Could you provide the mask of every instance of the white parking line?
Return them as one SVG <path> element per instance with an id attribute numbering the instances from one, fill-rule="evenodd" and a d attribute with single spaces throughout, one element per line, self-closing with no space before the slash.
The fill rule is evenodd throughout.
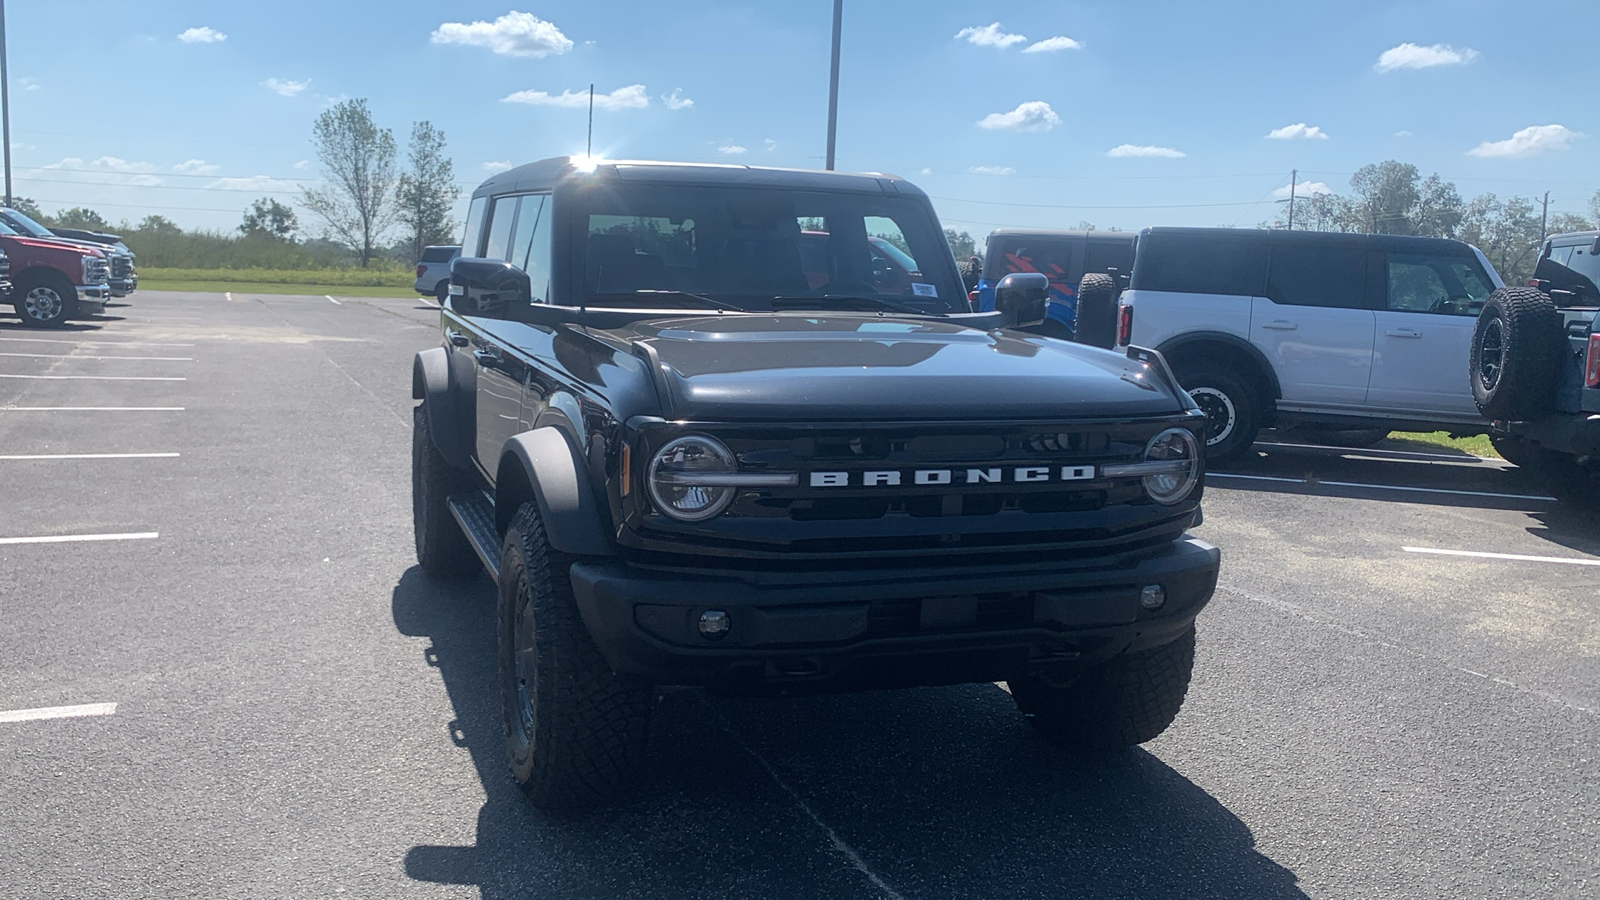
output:
<path id="1" fill-rule="evenodd" d="M 0 545 L 41 544 L 141 540 L 158 539 L 159 532 L 148 532 L 146 533 L 124 533 L 22 537 L 0 538 Z"/>
<path id="2" fill-rule="evenodd" d="M 0 357 L 64 359 L 102 361 L 103 360 L 138 361 L 194 361 L 194 358 L 164 357 L 121 356 L 86 356 L 70 354 L 41 354 L 0 352 Z"/>
<path id="3" fill-rule="evenodd" d="M 54 338 L 34 338 L 0 337 L 1 342 L 48 343 L 73 345 L 87 347 L 101 346 L 110 347 L 141 346 L 151 346 L 192 348 L 197 345 L 193 343 L 181 343 L 130 341 L 83 341 Z"/>
<path id="4" fill-rule="evenodd" d="M 107 380 L 130 381 L 187 381 L 185 377 L 124 376 L 53 375 L 38 375 L 8 374 L 0 373 L 0 378 L 32 379 L 37 380 Z"/>
<path id="5" fill-rule="evenodd" d="M 1420 493 L 1425 493 L 1548 502 L 1558 502 L 1557 498 L 1548 496 L 1515 494 L 1389 485 L 1295 478 L 1207 472 L 1205 476 L 1208 480 L 1212 478 L 1250 480 L 1295 484 L 1316 487 L 1324 486 Z"/>
<path id="6" fill-rule="evenodd" d="M 88 454 L 44 454 L 22 455 L 0 455 L 0 461 L 47 460 L 96 459 L 134 459 L 157 458 L 177 458 L 180 454 L 176 452 L 153 452 L 149 453 L 110 453 Z"/>
<path id="7" fill-rule="evenodd" d="M 1490 462 L 1495 460 L 1468 454 L 1447 454 L 1377 448 L 1361 448 L 1341 447 L 1333 445 L 1299 444 L 1279 442 L 1258 442 L 1253 445 L 1260 448 L 1306 449 L 1331 450 L 1347 455 L 1367 456 L 1379 458 L 1388 457 L 1447 460 L 1459 462 Z"/>
<path id="8" fill-rule="evenodd" d="M 0 711 L 0 723 L 9 723 L 42 720 L 83 717 L 106 716 L 114 715 L 118 703 L 111 702 L 5 711 Z"/>
<path id="9" fill-rule="evenodd" d="M 41 411 L 119 411 L 160 412 L 185 411 L 185 407 L 34 407 L 0 406 L 0 412 Z"/>
<path id="10" fill-rule="evenodd" d="M 336 305 L 342 305 L 341 301 L 338 300 L 330 295 L 325 295 L 326 299 L 327 299 Z"/>
<path id="11" fill-rule="evenodd" d="M 1588 566 L 1600 566 L 1600 560 L 1592 559 L 1580 559 L 1486 552 L 1414 547 L 1401 547 L 1404 552 L 1440 555 L 1528 562 L 1542 562 Z"/>

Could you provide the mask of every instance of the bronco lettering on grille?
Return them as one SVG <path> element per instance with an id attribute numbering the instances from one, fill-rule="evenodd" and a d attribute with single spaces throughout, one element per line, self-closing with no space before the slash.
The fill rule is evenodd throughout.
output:
<path id="1" fill-rule="evenodd" d="M 853 472 L 844 471 L 810 472 L 808 482 L 811 487 L 896 487 L 909 484 L 920 486 L 955 485 L 973 485 L 987 483 L 1032 483 L 1093 480 L 1096 476 L 1096 467 L 1092 465 L 1054 467 L 1038 466 L 950 469 L 884 470 Z"/>

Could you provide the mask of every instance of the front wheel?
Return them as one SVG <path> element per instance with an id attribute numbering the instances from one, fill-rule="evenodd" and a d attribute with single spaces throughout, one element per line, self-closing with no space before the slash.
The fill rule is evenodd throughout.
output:
<path id="1" fill-rule="evenodd" d="M 520 508 L 506 532 L 502 550 L 498 590 L 499 674 L 509 764 L 515 781 L 535 806 L 548 811 L 574 811 L 597 807 L 615 799 L 626 785 L 644 748 L 652 692 L 647 684 L 613 672 L 588 633 L 574 599 L 569 571 L 573 560 L 550 547 L 536 504 L 526 503 Z"/>
<path id="2" fill-rule="evenodd" d="M 76 312 L 77 306 L 76 292 L 63 279 L 44 278 L 28 275 L 20 279 L 14 287 L 13 305 L 24 325 L 34 327 L 60 327 Z"/>
<path id="3" fill-rule="evenodd" d="M 1105 752 L 1144 743 L 1161 734 L 1177 717 L 1191 680 L 1195 647 L 1195 631 L 1192 626 L 1175 640 L 1163 645 L 1123 655 L 1088 670 L 1061 685 L 1038 675 L 1007 682 L 1011 695 L 1031 725 L 1052 743 L 1077 752 Z"/>
<path id="4" fill-rule="evenodd" d="M 1179 380 L 1207 418 L 1205 451 L 1208 462 L 1214 465 L 1227 464 L 1243 457 L 1249 452 L 1260 430 L 1260 403 L 1251 389 L 1236 375 L 1225 370 L 1195 369 L 1180 375 Z"/>

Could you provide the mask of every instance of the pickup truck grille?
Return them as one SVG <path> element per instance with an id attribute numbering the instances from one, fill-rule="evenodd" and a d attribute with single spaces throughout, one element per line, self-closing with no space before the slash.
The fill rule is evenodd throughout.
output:
<path id="1" fill-rule="evenodd" d="M 8 279 L 11 271 L 11 263 L 9 258 L 0 254 L 0 280 Z"/>
<path id="2" fill-rule="evenodd" d="M 88 261 L 85 265 L 85 276 L 87 284 L 103 284 L 109 281 L 110 275 L 110 268 L 108 262 L 103 258 L 96 258 Z"/>
<path id="3" fill-rule="evenodd" d="M 646 545 L 693 544 L 676 552 L 785 557 L 938 556 L 1077 548 L 1092 555 L 1168 540 L 1187 524 L 1193 506 L 1165 507 L 1150 502 L 1138 478 L 1103 478 L 1103 465 L 1141 461 L 1147 440 L 1176 421 L 1079 423 L 932 427 L 888 426 L 756 431 L 748 427 L 683 429 L 718 436 L 737 457 L 742 472 L 799 472 L 798 485 L 744 489 L 720 517 L 689 527 L 642 507 L 631 516 L 632 533 Z"/>
<path id="4" fill-rule="evenodd" d="M 117 256 L 111 262 L 111 277 L 119 279 L 124 279 L 130 276 L 133 272 L 133 260 L 127 257 Z"/>

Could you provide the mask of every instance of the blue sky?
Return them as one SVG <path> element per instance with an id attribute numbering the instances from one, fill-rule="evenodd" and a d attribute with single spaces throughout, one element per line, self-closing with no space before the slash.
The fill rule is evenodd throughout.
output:
<path id="1" fill-rule="evenodd" d="M 1343 190 L 1357 166 L 1395 157 L 1455 181 L 1464 196 L 1550 193 L 1552 211 L 1582 211 L 1600 184 L 1600 108 L 1588 98 L 1600 10 L 1594 0 L 1377 2 L 993 2 L 987 4 L 845 0 L 838 168 L 903 174 L 932 194 L 946 224 L 981 236 L 995 226 L 1249 225 L 1269 219 L 1294 167 L 1309 190 Z M 334 99 L 363 96 L 403 143 L 412 121 L 426 118 L 445 131 L 460 182 L 476 185 L 493 167 L 583 150 L 586 110 L 560 98 L 596 84 L 595 147 L 605 155 L 822 168 L 831 1 L 761 2 L 318 2 L 238 3 L 12 0 L 8 20 L 15 189 L 49 209 L 88 204 L 113 221 L 159 213 L 187 226 L 231 228 L 254 196 L 294 199 L 299 182 L 319 177 L 308 139 L 314 117 Z"/>

